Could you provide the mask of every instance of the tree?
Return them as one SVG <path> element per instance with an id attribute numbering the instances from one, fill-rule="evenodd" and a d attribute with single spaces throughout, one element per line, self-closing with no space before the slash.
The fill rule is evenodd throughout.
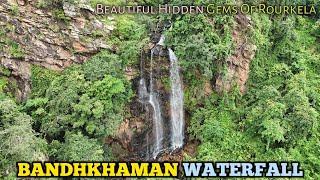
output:
<path id="1" fill-rule="evenodd" d="M 19 106 L 14 103 L 16 102 L 6 97 L 0 99 L 0 163 L 0 177 L 5 176 L 9 176 L 13 175 L 16 167 L 16 162 L 21 161 L 43 161 L 47 160 L 46 151 L 46 143 L 44 139 L 39 138 L 32 128 L 32 118 L 26 114 L 19 111 Z"/>
<path id="2" fill-rule="evenodd" d="M 65 143 L 60 143 L 60 147 L 58 146 L 60 149 L 56 152 L 58 152 L 56 155 L 59 160 L 64 161 L 101 161 L 105 158 L 103 156 L 104 152 L 101 143 L 99 143 L 97 139 L 91 139 L 83 135 L 79 132 L 75 134 L 68 132 L 65 137 Z M 57 142 L 53 143 L 57 145 Z"/>

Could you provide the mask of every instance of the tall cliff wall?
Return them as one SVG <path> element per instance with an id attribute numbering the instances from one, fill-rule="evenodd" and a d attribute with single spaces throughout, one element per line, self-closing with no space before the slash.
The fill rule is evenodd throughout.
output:
<path id="1" fill-rule="evenodd" d="M 56 5 L 42 8 L 38 1 L 24 0 L 0 0 L 0 63 L 11 71 L 11 82 L 16 81 L 18 87 L 15 93 L 19 100 L 25 100 L 30 92 L 30 78 L 31 74 L 30 69 L 31 65 L 39 65 L 43 67 L 55 70 L 62 70 L 74 63 L 81 63 L 85 61 L 90 57 L 102 49 L 111 49 L 105 41 L 105 37 L 114 29 L 113 25 L 107 26 L 96 18 L 93 11 L 90 6 L 85 3 L 73 4 L 62 2 Z"/>

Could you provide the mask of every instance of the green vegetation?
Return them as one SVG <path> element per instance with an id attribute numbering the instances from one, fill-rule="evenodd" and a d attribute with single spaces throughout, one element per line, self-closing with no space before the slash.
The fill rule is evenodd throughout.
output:
<path id="1" fill-rule="evenodd" d="M 187 71 L 195 72 L 195 70 L 199 70 L 201 74 L 209 78 L 211 78 L 217 70 L 217 66 L 220 62 L 224 62 L 227 56 L 231 54 L 232 48 L 231 28 L 232 22 L 232 18 L 228 16 L 218 16 L 214 19 L 217 23 L 213 23 L 211 18 L 204 15 L 199 15 L 195 16 L 191 15 L 184 15 L 171 18 L 170 21 L 174 22 L 171 28 L 167 31 L 166 36 L 168 41 L 167 45 L 175 48 L 175 51 L 178 57 L 180 57 L 182 67 Z M 196 80 L 192 78 L 188 80 Z"/>
<path id="2" fill-rule="evenodd" d="M 40 74 L 44 74 L 46 76 L 36 76 L 33 80 L 33 85 L 35 90 L 33 98 L 27 101 L 24 107 L 25 111 L 33 118 L 35 126 L 41 134 L 44 134 L 46 139 L 54 144 L 50 150 L 51 155 L 58 158 L 61 157 L 67 158 L 68 155 L 71 155 L 70 159 L 77 159 L 72 152 L 68 152 L 62 149 L 67 142 L 61 144 L 60 140 L 69 137 L 73 139 L 79 137 L 79 141 L 86 141 L 87 137 L 99 139 L 111 135 L 115 132 L 116 128 L 123 119 L 124 111 L 124 107 L 130 99 L 132 92 L 129 84 L 120 73 L 121 67 L 115 64 L 120 61 L 118 55 L 112 55 L 107 52 L 102 52 L 81 66 L 75 66 L 58 75 L 53 75 L 46 70 L 42 70 L 35 68 L 33 72 Z M 94 140 L 88 140 L 93 147 L 97 142 Z M 100 157 L 100 149 L 99 153 L 95 156 Z M 70 144 L 72 150 L 73 144 Z M 72 135 L 77 133 L 77 136 Z M 99 64 L 102 66 L 95 66 Z M 114 67 L 112 69 L 107 67 Z"/>
<path id="3" fill-rule="evenodd" d="M 234 27 L 234 17 L 226 15 L 170 15 L 148 16 L 126 14 L 110 18 L 98 17 L 105 25 L 115 24 L 115 28 L 110 36 L 104 40 L 113 48 L 114 52 L 102 51 L 94 55 L 82 65 L 74 65 L 61 72 L 56 72 L 37 66 L 32 66 L 32 92 L 30 98 L 25 102 L 18 104 L 7 91 L 9 82 L 10 71 L 0 66 L 0 178 L 14 177 L 15 161 L 38 161 L 43 160 L 80 161 L 119 160 L 105 141 L 105 137 L 113 137 L 121 122 L 128 116 L 130 103 L 135 95 L 132 83 L 125 76 L 125 68 L 130 67 L 138 69 L 141 50 L 147 47 L 157 23 L 171 23 L 164 30 L 166 45 L 174 50 L 182 68 L 184 84 L 184 96 L 188 125 L 188 140 L 196 140 L 200 142 L 195 156 L 185 155 L 187 160 L 213 161 L 301 161 L 307 179 L 320 179 L 320 173 L 320 60 L 320 22 L 317 16 L 270 16 L 263 14 L 254 14 L 250 15 L 252 21 L 250 29 L 246 33 L 248 40 L 258 47 L 255 56 L 250 63 L 249 79 L 246 84 L 247 90 L 243 95 L 236 86 L 229 92 L 206 94 L 205 85 L 209 84 L 213 85 L 217 76 L 226 73 L 227 59 L 235 50 L 232 34 Z M 0 29 L 0 50 L 15 58 L 24 58 L 24 52 L 22 46 L 8 38 L 5 34 L 15 31 L 13 27 L 7 26 Z M 68 21 L 61 7 L 63 0 L 38 0 L 38 7 L 50 9 L 56 19 Z M 123 5 L 126 1 L 90 0 L 89 4 L 93 6 L 99 3 Z M 208 1 L 175 1 L 168 1 L 173 4 L 202 4 Z M 156 4 L 153 0 L 130 1 L 129 4 Z M 168 90 L 170 86 L 169 78 L 160 77 L 164 89 Z M 96 31 L 90 38 L 103 37 L 102 32 Z M 232 3 L 235 1 L 216 0 L 215 4 Z M 307 3 L 319 3 L 311 0 Z M 307 1 L 296 1 L 296 3 L 303 3 Z M 258 3 L 251 0 L 247 3 Z M 67 1 L 73 3 L 78 1 Z"/>
<path id="4" fill-rule="evenodd" d="M 7 81 L 4 77 L 0 79 L 0 131 L 1 145 L 0 152 L 1 162 L 0 164 L 1 176 L 14 176 L 15 161 L 42 161 L 51 159 L 76 161 L 85 160 L 102 160 L 111 157 L 110 150 L 103 143 L 103 138 L 113 134 L 123 119 L 125 114 L 124 109 L 132 96 L 130 84 L 124 77 L 122 73 L 121 61 L 119 55 L 111 54 L 108 52 L 102 52 L 95 56 L 89 61 L 82 65 L 76 65 L 60 73 L 53 72 L 36 66 L 32 67 L 32 83 L 33 89 L 32 98 L 22 105 L 17 105 L 8 95 L 3 93 L 3 89 L 6 88 Z M 7 69 L 1 68 L 1 74 L 9 75 Z M 96 63 L 101 65 L 99 68 Z"/>
<path id="5" fill-rule="evenodd" d="M 24 56 L 24 51 L 19 44 L 13 41 L 8 39 L 6 42 L 8 46 L 8 53 L 14 58 L 23 58 Z"/>
<path id="6" fill-rule="evenodd" d="M 205 160 L 228 161 L 232 160 L 249 161 L 272 161 L 277 160 L 301 162 L 306 174 L 306 179 L 318 179 L 320 175 L 319 164 L 319 135 L 320 106 L 319 73 L 320 52 L 315 48 L 318 43 L 317 37 L 313 32 L 314 20 L 303 17 L 291 17 L 271 19 L 263 15 L 253 14 L 253 20 L 255 25 L 251 40 L 259 47 L 255 58 L 251 64 L 250 78 L 247 85 L 248 91 L 244 96 L 238 95 L 237 91 L 223 96 L 214 94 L 210 99 L 206 101 L 204 107 L 194 111 L 189 129 L 192 138 L 198 139 L 202 142 L 198 149 L 197 160 Z"/>
<path id="7" fill-rule="evenodd" d="M 187 14 L 185 15 L 181 15 L 165 16 L 161 18 L 165 21 L 171 22 L 171 27 L 165 31 L 166 39 L 166 45 L 174 48 L 175 53 L 179 59 L 180 64 L 183 70 L 184 83 L 187 84 L 185 90 L 185 108 L 191 112 L 204 104 L 205 95 L 204 88 L 205 82 L 210 83 L 211 79 L 214 81 L 215 76 L 220 73 L 224 73 L 227 57 L 231 55 L 234 49 L 231 33 L 234 22 L 233 18 L 231 16 L 223 15 L 208 15 L 204 14 L 194 15 Z M 197 4 L 207 3 L 199 1 L 195 3 Z M 183 2 L 174 1 L 175 5 Z M 217 1 L 218 4 L 224 3 L 220 1 Z"/>
<path id="8" fill-rule="evenodd" d="M 17 5 L 12 5 L 10 8 L 10 13 L 15 16 L 19 15 L 19 9 Z"/>
<path id="9" fill-rule="evenodd" d="M 63 3 L 69 3 L 74 4 L 78 3 L 78 0 L 37 0 L 36 5 L 37 8 L 41 8 L 51 10 L 52 12 L 52 17 L 56 19 L 64 22 L 67 23 L 71 20 L 71 18 L 65 15 L 63 8 Z"/>
<path id="10" fill-rule="evenodd" d="M 123 63 L 129 65 L 139 64 L 140 51 L 149 41 L 149 39 L 147 35 L 147 24 L 148 24 L 150 20 L 149 18 L 141 19 L 141 17 L 137 20 L 137 17 L 135 17 L 131 15 L 124 15 L 122 16 L 118 16 L 116 19 L 116 28 L 113 34 L 114 35 L 109 38 L 114 45 L 114 46 L 119 47 L 118 52 L 119 53 Z M 135 22 L 139 20 L 140 23 Z"/>
<path id="11" fill-rule="evenodd" d="M 8 83 L 8 78 L 11 74 L 11 72 L 6 68 L 1 65 L 0 66 L 0 98 L 4 96 L 4 94 L 3 94 L 6 90 Z"/>
<path id="12" fill-rule="evenodd" d="M 8 177 L 15 174 L 15 162 L 23 160 L 27 161 L 42 160 L 68 160 L 73 161 L 114 159 L 111 148 L 104 143 L 105 138 L 109 136 L 113 136 L 127 113 L 125 109 L 133 95 L 130 82 L 125 77 L 124 72 L 126 67 L 137 63 L 141 48 L 147 43 L 147 28 L 142 24 L 138 24 L 136 17 L 130 16 L 116 17 L 116 29 L 112 35 L 105 40 L 118 48 L 116 53 L 106 51 L 102 51 L 93 56 L 86 62 L 80 65 L 75 65 L 61 72 L 51 71 L 38 66 L 32 66 L 32 75 L 31 79 L 32 89 L 31 97 L 25 102 L 21 104 L 17 104 L 10 99 L 11 95 L 3 93 L 8 83 L 7 78 L 10 74 L 6 69 L 1 68 L 0 91 L 0 103 L 11 105 L 12 116 L 9 111 L 0 110 L 1 121 L 0 126 L 3 130 L 7 129 L 9 131 L 3 131 L 3 141 L 12 140 L 6 137 L 19 138 L 20 135 L 24 135 L 23 138 L 28 138 L 21 144 L 22 156 L 10 148 L 14 142 L 3 142 L 4 146 L 0 146 L 0 156 L 3 160 L 0 167 L 0 177 Z M 11 134 L 10 125 L 15 127 L 19 125 L 21 130 Z M 8 39 L 5 35 L 8 29 L 3 29 L 4 31 L 0 35 L 1 39 Z M 15 57 L 21 57 L 16 49 L 9 50 L 15 53 Z M 9 118 L 9 114 L 11 119 L 6 125 L 2 118 Z M 101 18 L 102 21 L 107 23 L 107 19 Z M 24 153 L 29 156 L 23 157 Z M 137 28 L 137 31 L 130 31 Z M 20 133 L 25 131 L 27 134 Z M 3 48 L 8 44 L 6 43 Z"/>
<path id="13" fill-rule="evenodd" d="M 65 142 L 62 146 L 59 141 L 53 141 L 51 144 L 51 148 L 54 149 L 59 148 L 56 153 L 57 155 L 57 159 L 63 161 L 63 160 L 72 161 L 101 161 L 104 159 L 103 155 L 104 151 L 103 151 L 101 143 L 100 143 L 95 139 L 90 139 L 80 133 L 76 134 L 68 133 L 65 137 Z"/>
<path id="14" fill-rule="evenodd" d="M 32 95 L 33 97 L 37 97 L 44 96 L 46 92 L 46 91 L 50 86 L 51 82 L 58 76 L 59 76 L 59 73 L 51 70 L 42 68 L 38 66 L 32 66 L 32 70 L 31 68 L 32 74 L 31 80 L 32 82 Z"/>
<path id="15" fill-rule="evenodd" d="M 1 141 L 0 156 L 0 166 L 1 172 L 0 177 L 6 176 L 10 176 L 14 177 L 15 162 L 20 161 L 38 161 L 47 159 L 46 154 L 46 142 L 42 139 L 37 137 L 37 135 L 32 128 L 32 118 L 26 114 L 20 111 L 19 106 L 12 100 L 6 97 L 2 94 L 0 94 L 0 137 Z"/>
<path id="16" fill-rule="evenodd" d="M 63 10 L 59 9 L 57 9 L 53 11 L 53 17 L 57 19 L 62 21 L 67 22 L 71 20 L 71 18 L 66 16 Z"/>
<path id="17" fill-rule="evenodd" d="M 1 26 L 0 29 L 0 49 L 1 51 L 6 53 L 13 58 L 23 58 L 25 54 L 25 53 L 21 45 L 16 42 L 8 37 L 7 34 L 14 32 L 15 28 L 13 25 L 7 25 L 5 26 Z"/>
<path id="18" fill-rule="evenodd" d="M 39 8 L 46 8 L 55 7 L 59 7 L 61 6 L 63 2 L 74 3 L 78 3 L 78 0 L 37 0 L 36 6 Z"/>

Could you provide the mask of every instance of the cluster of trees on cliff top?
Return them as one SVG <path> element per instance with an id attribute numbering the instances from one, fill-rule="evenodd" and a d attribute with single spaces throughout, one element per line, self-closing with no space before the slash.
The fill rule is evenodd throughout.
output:
<path id="1" fill-rule="evenodd" d="M 230 93 L 218 94 L 214 92 L 207 98 L 203 88 L 206 82 L 214 81 L 215 75 L 225 73 L 226 59 L 235 50 L 232 39 L 233 17 L 224 15 L 212 17 L 204 15 L 195 16 L 185 15 L 164 16 L 156 17 L 127 15 L 116 17 L 116 29 L 106 41 L 119 48 L 116 53 L 105 51 L 99 53 L 82 65 L 75 65 L 62 72 L 55 72 L 35 66 L 32 69 L 32 93 L 30 99 L 22 103 L 15 102 L 13 95 L 9 93 L 12 85 L 8 89 L 10 70 L 0 67 L 0 178 L 15 177 L 15 161 L 65 160 L 69 161 L 92 160 L 118 160 L 104 141 L 105 136 L 113 136 L 119 125 L 128 114 L 127 108 L 134 95 L 130 80 L 125 79 L 124 70 L 127 66 L 139 67 L 139 52 L 148 41 L 148 34 L 156 21 L 172 21 L 172 29 L 166 30 L 167 44 L 173 47 L 183 70 L 185 93 L 185 108 L 190 117 L 190 124 L 187 128 L 189 140 L 200 141 L 196 155 L 184 154 L 185 160 L 228 161 L 300 161 L 305 172 L 305 177 L 309 179 L 320 179 L 320 173 L 320 44 L 320 21 L 315 17 L 289 16 L 271 16 L 259 14 L 252 14 L 252 28 L 246 33 L 249 40 L 257 46 L 257 52 L 250 66 L 250 77 L 247 83 L 247 92 L 241 95 L 236 86 Z M 102 19 L 107 23 L 108 19 Z"/>

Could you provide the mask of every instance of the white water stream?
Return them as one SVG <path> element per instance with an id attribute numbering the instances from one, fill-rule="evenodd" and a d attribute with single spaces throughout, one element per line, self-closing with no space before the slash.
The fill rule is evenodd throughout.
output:
<path id="1" fill-rule="evenodd" d="M 168 50 L 169 52 L 170 66 L 170 70 L 171 92 L 170 100 L 171 110 L 171 129 L 172 127 L 171 134 L 171 149 L 174 150 L 183 146 L 184 136 L 184 118 L 183 99 L 183 95 L 182 82 L 180 77 L 178 60 L 172 49 L 169 48 Z"/>
<path id="2" fill-rule="evenodd" d="M 182 82 L 180 77 L 178 60 L 172 49 L 169 48 L 170 70 L 171 91 L 170 98 L 171 119 L 170 121 L 171 125 L 170 142 L 170 148 L 172 151 L 183 146 L 184 136 L 184 118 L 183 99 L 183 95 Z M 154 67 L 153 57 L 154 53 L 154 49 L 151 50 L 150 71 L 150 81 L 149 92 L 148 92 L 145 78 L 143 77 L 143 73 L 142 62 L 141 65 L 141 78 L 139 82 L 139 100 L 143 103 L 148 103 L 152 106 L 153 128 L 153 136 L 155 140 L 152 148 L 152 157 L 155 159 L 160 152 L 164 150 L 163 144 L 164 136 L 164 126 L 165 126 L 162 114 L 162 112 L 159 100 L 159 96 L 158 92 L 154 88 L 153 65 Z M 156 46 L 164 46 L 165 37 L 162 35 Z"/>

